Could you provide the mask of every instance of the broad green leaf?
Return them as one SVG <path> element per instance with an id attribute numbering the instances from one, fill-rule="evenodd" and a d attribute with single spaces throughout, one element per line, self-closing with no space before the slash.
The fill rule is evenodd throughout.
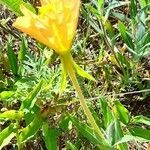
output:
<path id="1" fill-rule="evenodd" d="M 12 71 L 14 75 L 14 76 L 18 75 L 18 65 L 16 56 L 13 50 L 11 45 L 10 44 L 9 42 L 7 45 L 7 54 L 10 66 Z"/>
<path id="2" fill-rule="evenodd" d="M 115 101 L 114 103 L 116 107 L 117 112 L 116 112 L 118 115 L 120 119 L 120 121 L 124 123 L 124 124 L 128 124 L 130 117 L 128 110 L 119 102 L 121 101 Z"/>
<path id="3" fill-rule="evenodd" d="M 42 87 L 43 81 L 40 81 L 29 94 L 25 100 L 23 101 L 20 109 L 22 110 L 23 109 L 31 109 L 34 105 L 35 104 L 37 99 L 35 98 L 41 89 Z"/>
<path id="4" fill-rule="evenodd" d="M 105 129 L 108 127 L 113 120 L 112 112 L 111 111 L 105 98 L 101 97 L 103 98 L 100 98 L 100 106 L 103 117 L 104 125 Z"/>
<path id="5" fill-rule="evenodd" d="M 140 115 L 138 116 L 133 117 L 132 122 L 135 123 L 140 123 L 148 125 L 150 125 L 150 118 L 145 117 L 145 116 Z"/>
<path id="6" fill-rule="evenodd" d="M 12 138 L 15 137 L 16 133 L 16 126 L 15 128 L 14 124 L 9 125 L 7 128 L 6 128 L 0 132 L 0 149 L 1 149 L 8 144 L 9 144 Z"/>
<path id="7" fill-rule="evenodd" d="M 2 100 L 5 99 L 3 100 L 11 98 L 15 93 L 14 91 L 4 91 L 0 93 L 0 99 Z"/>
<path id="8" fill-rule="evenodd" d="M 95 77 L 93 77 L 88 73 L 84 70 L 78 65 L 74 62 L 74 66 L 78 74 L 83 77 L 93 81 L 97 81 L 93 78 Z"/>
<path id="9" fill-rule="evenodd" d="M 142 138 L 146 140 L 150 140 L 150 130 L 137 127 L 130 129 L 130 133 L 134 136 Z"/>
<path id="10" fill-rule="evenodd" d="M 57 133 L 56 129 L 49 128 L 49 127 L 48 123 L 44 123 L 42 128 L 43 130 L 44 139 L 47 149 L 48 150 L 57 150 Z"/>
<path id="11" fill-rule="evenodd" d="M 76 117 L 70 116 L 70 118 L 73 123 L 78 130 L 82 135 L 83 136 L 89 140 L 89 142 L 90 142 L 96 145 L 102 149 L 104 150 L 108 150 L 110 148 L 109 146 L 104 144 L 106 142 L 102 139 L 101 139 L 97 136 L 96 135 L 94 132 L 94 130 L 85 124 L 82 123 L 75 118 Z"/>
<path id="12" fill-rule="evenodd" d="M 22 143 L 27 141 L 33 137 L 38 131 L 42 126 L 43 124 L 43 118 L 39 115 L 37 115 L 34 119 L 27 127 L 23 128 L 19 136 L 19 141 Z"/>
<path id="13" fill-rule="evenodd" d="M 21 111 L 13 110 L 10 110 L 6 111 L 2 113 L 0 113 L 0 118 L 5 119 L 17 120 L 21 120 L 24 116 L 24 113 Z"/>
<path id="14" fill-rule="evenodd" d="M 78 150 L 74 144 L 73 144 L 69 141 L 67 141 L 66 144 L 67 150 Z"/>

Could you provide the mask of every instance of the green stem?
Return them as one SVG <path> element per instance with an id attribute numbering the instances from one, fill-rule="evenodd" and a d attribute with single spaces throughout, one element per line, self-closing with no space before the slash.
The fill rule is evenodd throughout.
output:
<path id="1" fill-rule="evenodd" d="M 95 131 L 100 137 L 101 138 L 104 140 L 105 140 L 104 136 L 100 129 L 96 123 L 87 105 L 83 95 L 81 89 L 77 80 L 75 72 L 73 66 L 73 59 L 70 53 L 69 54 L 65 54 L 67 55 L 61 57 L 62 62 L 65 68 L 68 73 L 74 87 L 79 97 L 80 103 L 90 123 Z"/>
<path id="2" fill-rule="evenodd" d="M 16 121 L 17 131 L 16 136 L 17 140 L 18 150 L 22 150 L 22 144 L 20 143 L 19 136 L 19 121 L 18 120 Z"/>

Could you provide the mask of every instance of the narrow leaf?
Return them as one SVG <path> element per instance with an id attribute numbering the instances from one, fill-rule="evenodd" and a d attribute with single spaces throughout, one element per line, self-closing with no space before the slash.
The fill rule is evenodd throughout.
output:
<path id="1" fill-rule="evenodd" d="M 148 125 L 150 125 L 150 118 L 144 117 L 146 116 L 138 115 L 140 116 L 135 116 L 132 120 L 132 122 L 136 123 L 140 123 Z"/>
<path id="2" fill-rule="evenodd" d="M 16 135 L 15 132 L 16 132 L 16 128 L 15 128 L 14 124 L 9 125 L 7 128 L 6 128 L 0 132 L 0 149 L 1 149 L 5 146 L 10 143 L 11 139 Z"/>
<path id="3" fill-rule="evenodd" d="M 44 123 L 42 129 L 43 129 L 44 139 L 47 149 L 48 150 L 57 150 L 57 134 L 56 129 L 49 128 L 48 123 Z"/>
<path id="4" fill-rule="evenodd" d="M 131 0 L 130 9 L 130 13 L 132 20 L 135 16 L 136 17 L 137 12 L 136 7 L 135 0 Z"/>
<path id="5" fill-rule="evenodd" d="M 115 140 L 116 142 L 122 138 L 123 136 L 123 132 L 119 121 L 116 117 L 115 119 Z M 120 143 L 122 144 L 118 144 L 118 147 L 122 150 L 128 150 L 128 147 L 126 143 Z"/>
<path id="6" fill-rule="evenodd" d="M 93 81 L 97 81 L 93 78 L 95 77 L 93 77 L 88 73 L 84 70 L 78 65 L 74 62 L 74 66 L 78 74 L 83 77 Z"/>
<path id="7" fill-rule="evenodd" d="M 33 91 L 31 91 L 27 97 L 22 103 L 20 110 L 21 108 L 21 110 L 26 108 L 27 109 L 31 109 L 34 105 L 37 99 L 35 99 L 35 98 L 41 89 L 43 82 L 42 80 L 41 82 L 40 82 L 34 87 Z"/>
<path id="8" fill-rule="evenodd" d="M 75 145 L 68 141 L 66 142 L 67 150 L 78 150 Z"/>
<path id="9" fill-rule="evenodd" d="M 149 142 L 150 140 L 146 140 L 146 139 L 135 136 L 131 135 L 125 135 L 116 143 L 115 144 L 115 145 L 123 143 L 126 143 L 131 141 L 144 142 Z"/>
<path id="10" fill-rule="evenodd" d="M 90 127 L 85 124 L 82 123 L 75 118 L 76 117 L 70 116 L 70 118 L 73 123 L 81 134 L 86 138 L 90 141 L 88 142 L 91 142 L 99 147 L 100 147 L 104 150 L 106 150 L 110 148 L 108 145 L 102 144 L 106 142 L 102 140 L 104 139 L 100 139 L 99 136 L 98 138 L 94 132 L 94 130 L 90 128 Z"/>
<path id="11" fill-rule="evenodd" d="M 27 43 L 27 39 L 24 37 L 22 37 L 22 40 L 20 46 L 20 51 L 18 53 L 18 59 L 21 63 L 25 60 L 27 60 L 27 56 L 26 58 L 28 45 Z"/>
<path id="12" fill-rule="evenodd" d="M 23 0 L 0 0 L 0 3 L 4 5 L 5 5 L 17 15 L 21 15 L 22 14 L 20 10 L 20 5 L 22 1 Z"/>
<path id="13" fill-rule="evenodd" d="M 43 120 L 41 116 L 39 115 L 37 115 L 34 119 L 28 126 L 23 129 L 19 136 L 19 140 L 21 143 L 26 141 L 32 138 L 38 131 L 42 126 L 43 122 Z"/>
<path id="14" fill-rule="evenodd" d="M 115 103 L 116 109 L 117 110 L 116 114 L 117 112 L 120 119 L 120 121 L 124 123 L 124 124 L 128 124 L 130 117 L 128 110 L 118 101 L 113 102 Z"/>
<path id="15" fill-rule="evenodd" d="M 137 127 L 130 129 L 131 134 L 134 136 L 136 136 L 142 138 L 146 140 L 150 140 L 150 130 Z"/>
<path id="16" fill-rule="evenodd" d="M 105 129 L 108 127 L 113 120 L 112 112 L 111 111 L 105 98 L 101 97 L 103 98 L 100 98 L 100 106 L 103 117 L 103 118 Z"/>
<path id="17" fill-rule="evenodd" d="M 120 33 L 121 33 L 121 37 L 122 37 L 124 41 L 130 49 L 134 50 L 134 45 L 132 39 L 127 33 L 125 25 L 124 25 L 121 21 L 118 25 Z"/>
<path id="18" fill-rule="evenodd" d="M 7 54 L 10 66 L 12 71 L 15 76 L 18 74 L 18 65 L 16 56 L 10 44 L 8 42 L 7 47 Z"/>
<path id="19" fill-rule="evenodd" d="M 22 15 L 22 12 L 20 10 L 20 5 L 23 4 L 29 9 L 33 12 L 35 13 L 36 11 L 35 10 L 30 3 L 26 3 L 22 0 L 0 0 L 0 4 L 6 5 L 6 6 L 18 16 Z"/>

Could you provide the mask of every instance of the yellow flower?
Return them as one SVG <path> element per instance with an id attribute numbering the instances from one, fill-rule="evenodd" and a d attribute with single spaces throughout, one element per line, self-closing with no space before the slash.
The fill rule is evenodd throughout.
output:
<path id="1" fill-rule="evenodd" d="M 24 32 L 28 34 L 40 42 L 55 50 L 58 54 L 63 55 L 69 51 L 70 51 L 72 43 L 75 33 L 77 26 L 78 18 L 79 14 L 80 0 L 41 0 L 41 5 L 42 5 L 39 9 L 38 14 L 35 14 L 26 8 L 25 6 L 21 5 L 21 10 L 24 16 L 18 17 L 14 23 L 13 26 Z"/>

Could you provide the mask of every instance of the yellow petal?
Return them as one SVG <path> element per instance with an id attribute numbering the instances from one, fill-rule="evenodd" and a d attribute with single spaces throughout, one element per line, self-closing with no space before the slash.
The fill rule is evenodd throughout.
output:
<path id="1" fill-rule="evenodd" d="M 80 0 L 41 0 L 42 5 L 39 9 L 39 14 L 37 15 L 33 13 L 24 6 L 22 4 L 21 8 L 21 12 L 22 11 L 24 15 L 23 17 L 19 17 L 13 25 L 17 28 L 24 32 L 28 34 L 42 43 L 55 50 L 58 54 L 63 54 L 70 50 L 75 33 L 77 26 L 78 19 L 79 13 Z"/>
<path id="2" fill-rule="evenodd" d="M 47 29 L 43 26 L 42 25 L 40 22 L 36 22 L 31 16 L 25 16 L 17 18 L 15 22 L 14 21 L 13 26 L 17 28 L 23 32 L 27 33 L 28 34 L 32 37 L 36 39 L 46 45 L 48 45 L 48 39 L 44 37 L 42 33 L 40 33 L 44 30 L 45 30 Z M 45 31 L 45 33 L 48 33 L 48 31 Z M 37 25 L 38 27 L 38 28 L 36 27 Z M 36 24 L 39 23 L 38 25 Z"/>

